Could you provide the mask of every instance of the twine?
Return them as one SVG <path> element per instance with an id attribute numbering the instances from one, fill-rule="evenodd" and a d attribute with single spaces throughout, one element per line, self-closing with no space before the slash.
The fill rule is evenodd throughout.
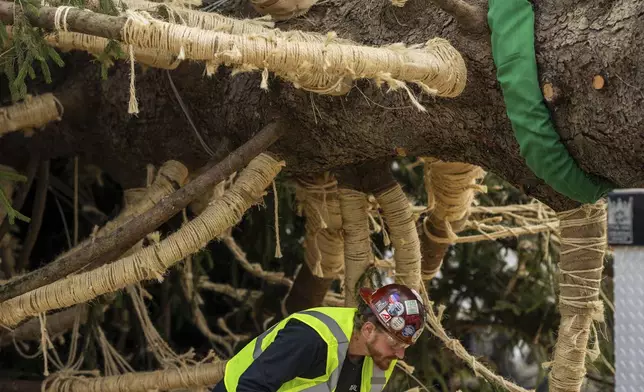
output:
<path id="1" fill-rule="evenodd" d="M 305 250 L 304 258 L 307 265 L 314 276 L 321 278 L 335 278 L 342 274 L 344 267 L 344 245 L 342 235 L 342 217 L 338 195 L 337 182 L 327 171 L 326 173 L 308 178 L 302 177 L 298 179 L 296 186 L 296 200 L 298 204 L 298 214 L 305 217 L 305 236 L 303 245 Z"/>
<path id="2" fill-rule="evenodd" d="M 481 179 L 485 174 L 482 168 L 470 164 L 458 162 L 447 162 L 425 157 L 424 180 L 428 199 L 427 214 L 423 221 L 423 229 L 428 239 L 423 244 L 422 280 L 432 279 L 440 269 L 448 244 L 453 243 L 458 239 L 456 233 L 463 229 L 476 191 L 486 191 L 485 187 L 477 184 L 477 180 Z"/>
<path id="3" fill-rule="evenodd" d="M 65 52 L 73 50 L 83 50 L 97 56 L 101 55 L 110 41 L 106 38 L 73 32 L 60 32 L 45 35 L 45 40 L 51 45 Z M 157 68 L 168 69 L 176 69 L 180 62 L 175 56 L 158 50 L 133 47 L 134 56 L 135 60 L 142 64 Z M 122 51 L 123 46 L 119 45 Z"/>
<path id="4" fill-rule="evenodd" d="M 391 241 L 395 250 L 394 254 L 396 277 L 397 282 L 418 290 L 422 284 L 420 277 L 421 265 L 421 259 L 420 244 L 415 222 L 413 216 L 408 200 L 399 184 L 396 184 L 375 196 L 378 202 L 383 211 L 384 218 L 389 230 Z"/>
<path id="5" fill-rule="evenodd" d="M 345 306 L 354 308 L 357 304 L 356 299 L 356 285 L 360 278 L 366 270 L 373 262 L 374 257 L 371 248 L 368 214 L 367 212 L 368 204 L 367 198 L 365 194 L 355 190 L 343 188 L 339 188 L 339 198 L 342 217 L 342 226 L 344 234 L 344 251 L 345 259 L 344 272 L 344 282 Z"/>
<path id="6" fill-rule="evenodd" d="M 496 374 L 480 362 L 465 349 L 458 339 L 451 338 L 442 326 L 442 316 L 446 306 L 440 305 L 435 313 L 433 309 L 433 302 L 430 301 L 425 286 L 421 284 L 420 291 L 426 311 L 427 319 L 425 326 L 432 334 L 438 338 L 458 357 L 471 367 L 476 377 L 482 377 L 488 381 L 494 383 L 503 387 L 510 392 L 534 392 L 534 390 L 527 390 L 511 382 Z"/>
<path id="7" fill-rule="evenodd" d="M 453 98 L 461 93 L 465 85 L 466 71 L 464 61 L 458 52 L 444 39 L 432 39 L 425 44 L 409 47 L 399 44 L 379 48 L 330 42 L 305 42 L 284 39 L 278 35 L 269 33 L 248 35 L 234 35 L 148 19 L 129 11 L 129 17 L 122 30 L 123 42 L 144 48 L 153 48 L 194 60 L 203 60 L 207 62 L 207 73 L 212 74 L 221 63 L 234 67 L 237 72 L 256 70 L 273 71 L 279 76 L 294 83 L 295 87 L 317 89 L 321 86 L 311 84 L 320 74 L 337 84 L 346 77 L 375 79 L 379 85 L 386 81 L 392 91 L 401 88 L 406 90 L 415 105 L 424 111 L 407 86 L 406 82 L 417 84 L 428 94 Z"/>
<path id="8" fill-rule="evenodd" d="M 50 93 L 46 93 L 41 95 L 35 96 L 27 95 L 23 101 L 6 107 L 0 107 L 0 137 L 5 134 L 19 130 L 35 128 L 43 126 L 53 121 L 60 121 L 63 114 L 63 109 L 62 105 L 54 95 Z"/>
<path id="9" fill-rule="evenodd" d="M 273 181 L 272 186 L 274 198 L 274 228 L 276 237 L 276 241 L 275 258 L 280 258 L 283 256 L 281 252 L 280 238 L 279 227 L 279 201 L 277 189 L 275 181 Z"/>
<path id="10" fill-rule="evenodd" d="M 559 213 L 561 246 L 559 266 L 560 275 L 559 280 L 560 293 L 559 298 L 559 308 L 561 319 L 550 375 L 551 391 L 568 392 L 577 392 L 581 390 L 586 372 L 585 359 L 587 355 L 592 362 L 600 355 L 596 328 L 593 322 L 604 322 L 604 305 L 599 297 L 604 255 L 606 248 L 606 208 L 604 200 L 592 204 L 586 204 L 576 209 Z M 595 335 L 593 347 L 587 348 L 590 334 Z"/>
<path id="11" fill-rule="evenodd" d="M 42 312 L 89 301 L 100 295 L 118 290 L 140 281 L 155 278 L 161 280 L 165 270 L 188 255 L 198 251 L 210 241 L 241 220 L 245 211 L 260 197 L 284 164 L 265 154 L 261 154 L 253 160 L 241 174 L 236 182 L 222 198 L 213 202 L 202 214 L 163 241 L 141 250 L 132 255 L 85 273 L 74 275 L 29 292 L 0 304 L 0 324 L 14 326 L 24 319 Z"/>
<path id="12" fill-rule="evenodd" d="M 214 385 L 223 379 L 226 361 L 215 360 L 206 364 L 205 360 L 196 365 L 149 372 L 137 372 L 114 376 L 92 378 L 84 376 L 62 376 L 56 378 L 43 387 L 44 392 L 85 392 L 90 391 L 113 392 L 142 392 L 166 390 L 172 390 L 180 388 L 197 388 Z"/>
<path id="13" fill-rule="evenodd" d="M 142 214 L 154 206 L 163 198 L 175 191 L 175 186 L 181 186 L 186 183 L 188 176 L 188 170 L 181 162 L 170 160 L 164 163 L 159 169 L 154 180 L 150 186 L 146 188 L 132 188 L 124 191 L 124 207 L 117 217 L 109 221 L 103 226 L 95 232 L 91 239 L 87 239 L 69 251 L 57 258 L 58 259 L 65 257 L 82 249 L 96 238 L 105 236 L 109 234 L 132 219 Z M 143 242 L 139 242 L 136 246 L 140 246 Z M 126 254 L 131 253 L 130 249 Z"/>

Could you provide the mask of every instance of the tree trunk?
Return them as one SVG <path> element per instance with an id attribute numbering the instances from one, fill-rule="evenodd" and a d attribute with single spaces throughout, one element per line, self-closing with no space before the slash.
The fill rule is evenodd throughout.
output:
<path id="1" fill-rule="evenodd" d="M 409 1 L 401 9 L 388 2 L 330 1 L 315 5 L 304 18 L 278 23 L 278 28 L 337 32 L 339 36 L 367 44 L 381 45 L 399 42 L 416 45 L 434 37 L 446 38 L 463 54 L 468 68 L 468 84 L 462 95 L 453 99 L 419 98 L 428 111 L 424 114 L 411 106 L 405 92 L 386 92 L 369 81 L 359 81 L 346 96 L 326 96 L 297 90 L 290 84 L 271 77 L 268 92 L 259 88 L 260 73 L 232 75 L 224 66 L 212 78 L 203 77 L 203 65 L 186 62 L 173 71 L 137 68 L 136 88 L 140 111 L 137 117 L 127 114 L 129 95 L 129 64 L 120 62 L 109 72 L 109 80 L 101 82 L 99 68 L 80 53 L 66 59 L 70 70 L 53 90 L 66 108 L 62 123 L 52 124 L 29 140 L 18 133 L 6 135 L 0 147 L 0 162 L 24 168 L 26 144 L 35 143 L 46 147 L 47 158 L 78 153 L 83 162 L 97 164 L 126 187 L 140 184 L 147 163 L 160 164 L 169 159 L 181 160 L 193 171 L 209 158 L 190 128 L 167 80 L 171 76 L 198 129 L 211 148 L 235 148 L 275 117 L 287 117 L 299 125 L 298 131 L 279 141 L 272 149 L 285 158 L 290 173 L 311 173 L 394 155 L 397 147 L 412 155 L 430 155 L 446 161 L 456 160 L 475 164 L 496 173 L 559 211 L 577 204 L 554 191 L 531 173 L 521 157 L 506 115 L 487 36 L 465 34 L 455 19 L 428 0 Z M 559 133 L 574 158 L 584 170 L 608 178 L 620 186 L 644 186 L 644 138 L 642 134 L 644 93 L 638 81 L 644 80 L 644 47 L 638 43 L 644 35 L 644 3 L 634 0 L 591 0 L 581 3 L 567 1 L 536 4 L 536 47 L 541 83 L 550 83 L 560 93 L 550 107 Z M 592 78 L 600 73 L 607 82 L 601 90 L 593 89 Z M 245 16 L 258 16 L 249 10 Z"/>

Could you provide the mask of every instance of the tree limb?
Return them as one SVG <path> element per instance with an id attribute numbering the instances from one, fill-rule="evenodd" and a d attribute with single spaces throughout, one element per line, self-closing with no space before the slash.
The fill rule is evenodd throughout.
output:
<path id="1" fill-rule="evenodd" d="M 255 156 L 264 151 L 278 139 L 286 131 L 286 124 L 279 122 L 273 122 L 266 126 L 262 130 L 220 162 L 207 170 L 184 187 L 178 190 L 135 219 L 131 220 L 105 237 L 98 238 L 93 242 L 66 257 L 60 258 L 41 268 L 18 278 L 0 287 L 0 303 L 53 282 L 90 265 L 98 266 L 116 258 L 166 221 L 179 212 L 200 194 L 210 187 L 224 180 L 234 172 L 238 171 L 247 165 Z"/>
<path id="2" fill-rule="evenodd" d="M 27 235 L 24 241 L 22 250 L 16 264 L 15 269 L 20 272 L 28 267 L 29 258 L 39 234 L 46 205 L 48 184 L 49 184 L 50 160 L 46 160 L 42 162 L 39 171 L 39 177 L 35 195 L 34 204 L 33 204 L 31 221 Z"/>
<path id="3" fill-rule="evenodd" d="M 121 40 L 121 30 L 127 19 L 126 17 L 114 17 L 81 9 L 71 8 L 67 14 L 66 19 L 68 27 L 68 31 L 83 33 L 103 37 L 110 39 Z M 55 18 L 57 7 L 40 7 L 37 14 L 25 9 L 25 14 L 32 25 L 46 29 L 55 30 Z M 0 1 L 0 21 L 6 24 L 13 24 L 14 20 L 15 6 L 13 2 Z"/>

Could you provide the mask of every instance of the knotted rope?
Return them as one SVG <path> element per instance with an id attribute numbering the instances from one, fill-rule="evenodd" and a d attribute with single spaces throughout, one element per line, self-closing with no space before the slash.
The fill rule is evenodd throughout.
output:
<path id="1" fill-rule="evenodd" d="M 596 330 L 593 322 L 604 322 L 604 309 L 602 300 L 599 298 L 604 256 L 606 248 L 606 204 L 601 200 L 594 204 L 586 204 L 576 209 L 559 213 L 561 246 L 559 266 L 559 308 L 561 319 L 550 375 L 550 390 L 558 392 L 580 392 L 586 373 L 585 359 L 587 354 L 592 362 L 600 355 Z M 595 339 L 591 349 L 586 348 L 592 329 Z"/>
<path id="2" fill-rule="evenodd" d="M 424 176 L 425 186 L 428 198 L 427 215 L 423 221 L 423 229 L 427 237 L 423 243 L 423 251 L 422 276 L 423 280 L 431 279 L 438 273 L 448 245 L 455 242 L 458 238 L 456 233 L 464 228 L 476 191 L 486 191 L 485 187 L 477 184 L 477 180 L 481 179 L 486 174 L 480 167 L 466 163 L 456 162 L 446 162 L 430 158 L 425 158 Z"/>
<path id="3" fill-rule="evenodd" d="M 24 294 L 0 304 L 0 324 L 14 326 L 25 318 L 47 311 L 89 301 L 102 294 L 115 291 L 140 281 L 156 278 L 160 280 L 166 269 L 198 250 L 241 220 L 244 213 L 263 193 L 280 170 L 283 164 L 266 154 L 261 154 L 249 163 L 248 167 L 242 172 L 236 182 L 222 198 L 213 202 L 203 213 L 164 240 L 117 261 L 88 272 L 72 276 Z"/>
<path id="4" fill-rule="evenodd" d="M 41 95 L 35 96 L 27 95 L 24 100 L 7 107 L 0 107 L 0 137 L 11 132 L 21 130 L 41 127 L 53 121 L 60 121 L 63 114 L 63 109 L 62 105 L 54 95 L 50 93 L 46 93 Z"/>
<path id="5" fill-rule="evenodd" d="M 373 262 L 374 257 L 371 248 L 368 214 L 367 212 L 368 204 L 367 198 L 365 194 L 355 190 L 343 188 L 339 188 L 339 198 L 342 217 L 342 226 L 344 233 L 344 251 L 345 259 L 344 263 L 345 279 L 344 284 L 345 306 L 350 307 L 356 306 L 356 285 L 360 278 L 366 270 Z"/>
<path id="6" fill-rule="evenodd" d="M 342 236 L 342 217 L 338 195 L 337 182 L 328 172 L 321 175 L 309 178 L 302 177 L 298 179 L 296 187 L 296 199 L 298 203 L 298 215 L 306 217 L 304 245 L 306 264 L 314 276 L 321 278 L 336 278 L 344 271 L 344 244 Z"/>

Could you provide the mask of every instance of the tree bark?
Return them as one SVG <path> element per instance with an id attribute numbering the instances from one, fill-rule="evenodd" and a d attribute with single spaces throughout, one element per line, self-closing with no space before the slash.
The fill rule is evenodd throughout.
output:
<path id="1" fill-rule="evenodd" d="M 367 44 L 421 43 L 433 37 L 447 38 L 464 56 L 468 69 L 468 84 L 462 95 L 454 99 L 421 97 L 420 101 L 429 111 L 421 114 L 410 105 L 404 92 L 385 92 L 368 81 L 359 81 L 347 96 L 331 97 L 297 90 L 289 83 L 270 79 L 268 92 L 259 88 L 260 74 L 251 72 L 230 77 L 230 70 L 223 67 L 211 78 L 203 78 L 203 65 L 184 63 L 171 73 L 207 144 L 214 145 L 229 140 L 234 148 L 277 115 L 298 123 L 299 132 L 276 143 L 272 150 L 284 157 L 289 173 L 316 173 L 378 158 L 395 156 L 395 148 L 405 149 L 408 155 L 430 155 L 446 161 L 471 162 L 497 174 L 558 211 L 574 207 L 578 204 L 559 194 L 533 175 L 525 164 L 506 115 L 487 36 L 480 39 L 462 33 L 454 19 L 429 0 L 410 1 L 402 9 L 387 2 L 331 1 L 315 5 L 305 17 L 279 23 L 278 28 L 308 30 L 321 32 L 336 31 L 340 37 Z M 563 141 L 582 169 L 607 178 L 623 187 L 644 186 L 644 138 L 639 130 L 644 122 L 644 112 L 638 109 L 644 102 L 644 93 L 637 81 L 644 80 L 644 48 L 636 37 L 643 37 L 644 3 L 633 0 L 602 1 L 592 0 L 581 3 L 567 1 L 535 4 L 537 59 L 542 83 L 550 83 L 562 94 L 551 108 L 554 121 Z M 112 68 L 107 81 L 101 81 L 98 70 L 84 55 L 70 55 L 69 62 L 74 67 L 54 91 L 66 108 L 64 119 L 28 141 L 20 135 L 8 135 L 0 148 L 0 159 L 17 167 L 24 162 L 23 148 L 30 143 L 48 143 L 51 156 L 79 153 L 84 162 L 97 164 L 125 187 L 140 183 L 146 163 L 158 164 L 168 159 L 179 159 L 191 169 L 201 166 L 209 157 L 187 129 L 187 122 L 161 70 L 148 69 L 145 73 L 137 73 L 136 86 L 140 112 L 137 118 L 127 114 L 129 91 L 129 64 L 120 62 Z M 592 78 L 601 72 L 607 82 L 601 90 L 593 89 Z M 258 16 L 247 10 L 234 16 Z M 485 1 L 471 2 L 485 9 Z"/>
<path id="2" fill-rule="evenodd" d="M 314 276 L 309 269 L 308 265 L 304 264 L 295 278 L 285 303 L 285 308 L 289 314 L 315 307 L 322 306 L 325 297 L 334 279 L 332 278 L 322 278 Z"/>

